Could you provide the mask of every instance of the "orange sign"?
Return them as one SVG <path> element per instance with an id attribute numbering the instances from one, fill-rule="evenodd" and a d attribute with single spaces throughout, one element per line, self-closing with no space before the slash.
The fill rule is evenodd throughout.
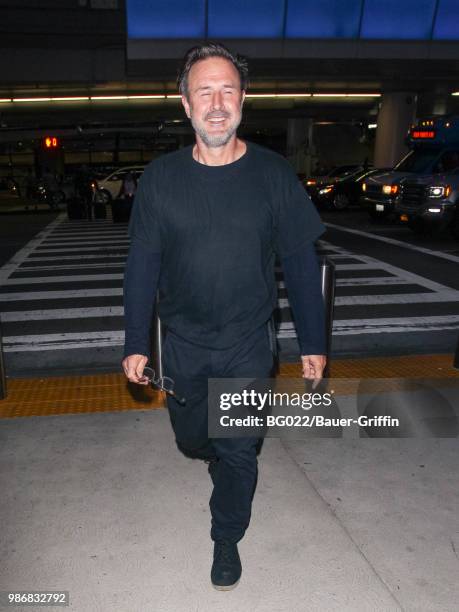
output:
<path id="1" fill-rule="evenodd" d="M 53 137 L 49 136 L 44 139 L 45 148 L 50 149 L 54 148 L 58 148 L 59 144 L 57 137 Z"/>

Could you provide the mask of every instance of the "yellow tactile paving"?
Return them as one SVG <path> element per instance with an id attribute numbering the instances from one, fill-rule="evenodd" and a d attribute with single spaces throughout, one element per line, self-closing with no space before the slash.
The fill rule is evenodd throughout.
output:
<path id="1" fill-rule="evenodd" d="M 155 409 L 164 407 L 164 395 L 147 387 L 129 384 L 122 373 L 67 377 L 23 379 L 8 379 L 8 397 L 0 402 L 0 418 L 7 418 L 126 410 Z M 330 376 L 335 379 L 428 378 L 459 378 L 459 371 L 452 367 L 453 355 L 431 355 L 339 360 L 332 361 Z M 280 377 L 301 378 L 301 372 L 299 363 L 281 364 Z M 349 392 L 354 390 L 355 385 L 346 385 L 344 379 L 342 392 Z"/>

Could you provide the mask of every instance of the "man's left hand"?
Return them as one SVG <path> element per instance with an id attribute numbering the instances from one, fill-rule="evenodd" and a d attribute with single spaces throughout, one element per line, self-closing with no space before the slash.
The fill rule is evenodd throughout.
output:
<path id="1" fill-rule="evenodd" d="M 310 380 L 314 380 L 313 389 L 318 385 L 320 381 L 323 377 L 323 373 L 326 363 L 327 359 L 325 355 L 303 355 L 301 356 L 303 372 L 303 377 Z"/>

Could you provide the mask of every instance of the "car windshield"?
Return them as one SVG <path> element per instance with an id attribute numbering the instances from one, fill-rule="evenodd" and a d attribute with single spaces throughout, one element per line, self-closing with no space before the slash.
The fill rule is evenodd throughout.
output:
<path id="1" fill-rule="evenodd" d="M 394 170 L 399 172 L 416 173 L 424 173 L 432 163 L 438 157 L 438 150 L 434 149 L 422 149 L 420 150 L 412 150 L 395 166 Z"/>
<path id="2" fill-rule="evenodd" d="M 342 166 L 335 168 L 331 170 L 328 176 L 333 177 L 342 177 L 354 173 L 358 171 L 360 167 L 355 165 L 350 165 L 348 166 Z"/>

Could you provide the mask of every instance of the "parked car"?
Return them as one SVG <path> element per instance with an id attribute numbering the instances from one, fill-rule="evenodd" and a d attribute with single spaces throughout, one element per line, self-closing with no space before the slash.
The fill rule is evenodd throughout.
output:
<path id="1" fill-rule="evenodd" d="M 313 183 L 311 179 L 306 180 L 305 187 L 314 203 L 319 206 L 321 205 L 338 210 L 343 210 L 353 204 L 357 204 L 361 194 L 361 184 L 364 179 L 373 173 L 379 171 L 372 169 L 365 169 L 363 166 L 350 165 L 338 167 L 325 176 L 315 179 Z"/>
<path id="2" fill-rule="evenodd" d="M 130 166 L 128 167 L 124 167 L 117 170 L 104 178 L 99 178 L 98 182 L 100 191 L 106 203 L 108 203 L 117 198 L 124 178 L 128 172 L 131 172 L 136 180 L 138 180 L 142 174 L 146 166 Z"/>

